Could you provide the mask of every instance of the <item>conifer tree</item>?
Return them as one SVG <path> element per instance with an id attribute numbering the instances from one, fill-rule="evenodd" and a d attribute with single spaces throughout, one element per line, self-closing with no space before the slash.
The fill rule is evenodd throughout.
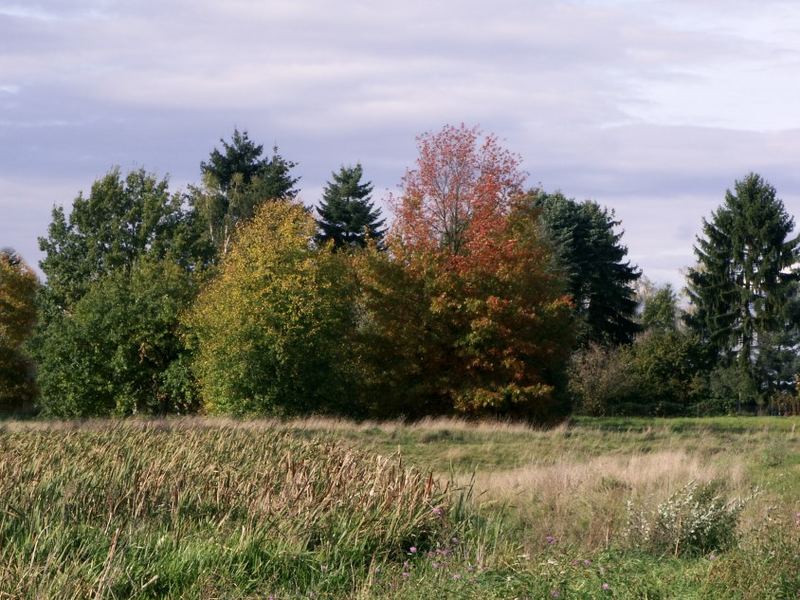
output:
<path id="1" fill-rule="evenodd" d="M 615 230 L 621 224 L 611 212 L 592 201 L 578 202 L 559 193 L 550 194 L 534 189 L 528 196 L 530 202 L 541 211 L 541 221 L 556 248 L 560 266 L 566 273 L 568 286 L 580 323 L 578 341 L 582 346 L 589 343 L 612 344 L 629 343 L 640 329 L 634 318 L 637 305 L 634 287 L 642 272 L 627 259 L 628 248 L 621 243 L 623 232 Z"/>
<path id="2" fill-rule="evenodd" d="M 742 376 L 752 377 L 754 366 L 763 347 L 774 334 L 791 326 L 789 311 L 794 283 L 798 278 L 795 266 L 800 256 L 800 239 L 790 236 L 795 222 L 786 211 L 783 202 L 777 198 L 775 188 L 754 172 L 735 183 L 733 192 L 727 189 L 724 202 L 712 215 L 710 220 L 703 220 L 703 234 L 697 238 L 695 251 L 699 264 L 688 273 L 688 291 L 693 310 L 687 318 L 689 324 L 714 353 L 722 366 L 735 366 Z M 757 386 L 764 382 L 753 382 Z"/>
<path id="3" fill-rule="evenodd" d="M 189 202 L 197 214 L 204 220 L 207 237 L 221 256 L 227 254 L 237 225 L 251 218 L 263 201 L 293 199 L 298 193 L 296 185 L 300 178 L 292 175 L 292 170 L 297 164 L 282 157 L 275 146 L 271 157 L 264 156 L 263 145 L 255 144 L 249 137 L 246 131 L 241 132 L 235 129 L 229 143 L 221 138 L 222 150 L 215 148 L 210 154 L 208 162 L 202 162 L 203 185 L 199 187 L 190 186 Z"/>
<path id="4" fill-rule="evenodd" d="M 332 241 L 336 249 L 351 247 L 365 247 L 369 238 L 379 243 L 385 233 L 382 227 L 384 223 L 379 208 L 375 208 L 371 198 L 373 187 L 372 182 L 362 182 L 363 170 L 361 164 L 351 167 L 341 167 L 338 173 L 332 173 L 332 180 L 327 183 L 323 193 L 323 198 L 317 210 L 320 217 L 317 221 L 320 231 L 317 238 L 320 243 Z"/>

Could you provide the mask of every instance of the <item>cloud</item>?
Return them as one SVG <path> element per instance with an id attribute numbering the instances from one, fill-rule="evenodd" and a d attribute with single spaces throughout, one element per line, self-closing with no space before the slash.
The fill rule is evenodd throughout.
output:
<path id="1" fill-rule="evenodd" d="M 380 3 L 350 0 L 333 4 L 325 0 L 214 0 L 141 0 L 134 3 L 99 0 L 0 2 L 0 179 L 16 181 L 13 195 L 0 186 L 0 203 L 13 206 L 13 221 L 0 222 L 0 241 L 24 247 L 48 225 L 39 204 L 63 189 L 56 201 L 66 203 L 114 164 L 172 173 L 176 185 L 197 179 L 199 163 L 217 142 L 237 125 L 298 163 L 307 202 L 312 202 L 332 169 L 360 160 L 379 191 L 394 187 L 415 153 L 414 135 L 449 122 L 479 123 L 523 155 L 532 181 L 580 198 L 592 197 L 615 208 L 623 219 L 632 256 L 649 272 L 674 277 L 691 260 L 691 237 L 734 180 L 750 170 L 762 171 L 796 210 L 800 187 L 792 161 L 800 149 L 800 121 L 794 104 L 800 90 L 799 9 L 794 3 L 772 0 L 757 5 L 743 1 L 542 0 L 537 2 L 457 0 Z"/>

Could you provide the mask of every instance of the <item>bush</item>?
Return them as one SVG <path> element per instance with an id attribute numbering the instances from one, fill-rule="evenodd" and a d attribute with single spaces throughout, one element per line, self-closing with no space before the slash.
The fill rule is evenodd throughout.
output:
<path id="1" fill-rule="evenodd" d="M 612 416 L 640 412 L 630 408 L 639 406 L 638 398 L 642 390 L 642 386 L 633 367 L 632 354 L 628 347 L 608 348 L 593 344 L 585 350 L 579 352 L 574 355 L 569 368 L 569 389 L 575 400 L 576 410 L 581 413 L 593 416 Z"/>
<path id="2" fill-rule="evenodd" d="M 693 336 L 677 331 L 654 331 L 639 336 L 632 345 L 608 348 L 594 345 L 574 355 L 569 372 L 569 387 L 579 411 L 594 416 L 612 415 L 673 416 L 693 413 L 698 399 L 704 397 L 702 374 L 702 357 L 700 348 Z"/>
<path id="3" fill-rule="evenodd" d="M 739 515 L 747 500 L 740 497 L 726 502 L 718 493 L 720 484 L 713 482 L 702 485 L 691 481 L 651 512 L 635 509 L 632 502 L 628 502 L 628 523 L 626 532 L 629 543 L 637 548 L 661 554 L 671 553 L 677 556 L 693 556 L 726 549 L 736 544 Z"/>
<path id="4" fill-rule="evenodd" d="M 217 276 L 201 293 L 186 320 L 190 333 L 190 342 L 196 351 L 193 368 L 198 378 L 205 409 L 213 413 L 248 414 L 297 414 L 317 412 L 358 412 L 352 401 L 355 394 L 347 337 L 353 328 L 352 298 L 354 294 L 346 256 L 332 253 L 329 248 L 314 248 L 311 241 L 316 231 L 316 223 L 301 205 L 288 202 L 268 202 L 261 206 L 253 218 L 239 230 L 231 250 L 224 258 Z"/>

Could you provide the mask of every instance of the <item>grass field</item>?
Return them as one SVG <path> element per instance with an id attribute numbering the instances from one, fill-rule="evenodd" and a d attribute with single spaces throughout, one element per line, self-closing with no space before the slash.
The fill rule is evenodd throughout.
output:
<path id="1" fill-rule="evenodd" d="M 10 421 L 0 422 L 0 598 L 725 598 L 799 598 L 800 590 L 800 418 L 626 419 L 580 419 L 547 431 L 505 423 L 472 424 L 447 420 L 400 423 L 354 423 L 321 419 L 285 422 L 188 419 L 70 422 Z"/>

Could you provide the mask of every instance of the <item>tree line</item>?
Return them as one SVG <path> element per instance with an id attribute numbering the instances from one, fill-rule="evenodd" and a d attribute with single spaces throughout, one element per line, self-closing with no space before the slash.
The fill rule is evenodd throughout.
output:
<path id="1" fill-rule="evenodd" d="M 748 174 L 725 193 L 724 202 L 705 222 L 695 247 L 697 262 L 688 272 L 685 307 L 671 286 L 654 287 L 628 259 L 620 222 L 607 207 L 527 186 L 520 157 L 504 147 L 495 136 L 461 124 L 418 136 L 418 157 L 387 201 L 395 217 L 388 227 L 360 164 L 341 167 L 330 179 L 316 208 L 301 205 L 296 164 L 236 131 L 200 164 L 200 183 L 172 192 L 167 180 L 141 169 L 126 173 L 114 168 L 73 201 L 70 212 L 56 206 L 46 235 L 40 238 L 42 282 L 11 248 L 0 252 L 0 409 L 64 417 L 108 415 L 214 413 L 241 415 L 328 414 L 380 418 L 451 414 L 510 417 L 546 422 L 574 412 L 599 415 L 666 415 L 747 412 L 798 413 L 798 238 L 792 236 L 794 225 L 775 189 L 756 174 Z"/>

